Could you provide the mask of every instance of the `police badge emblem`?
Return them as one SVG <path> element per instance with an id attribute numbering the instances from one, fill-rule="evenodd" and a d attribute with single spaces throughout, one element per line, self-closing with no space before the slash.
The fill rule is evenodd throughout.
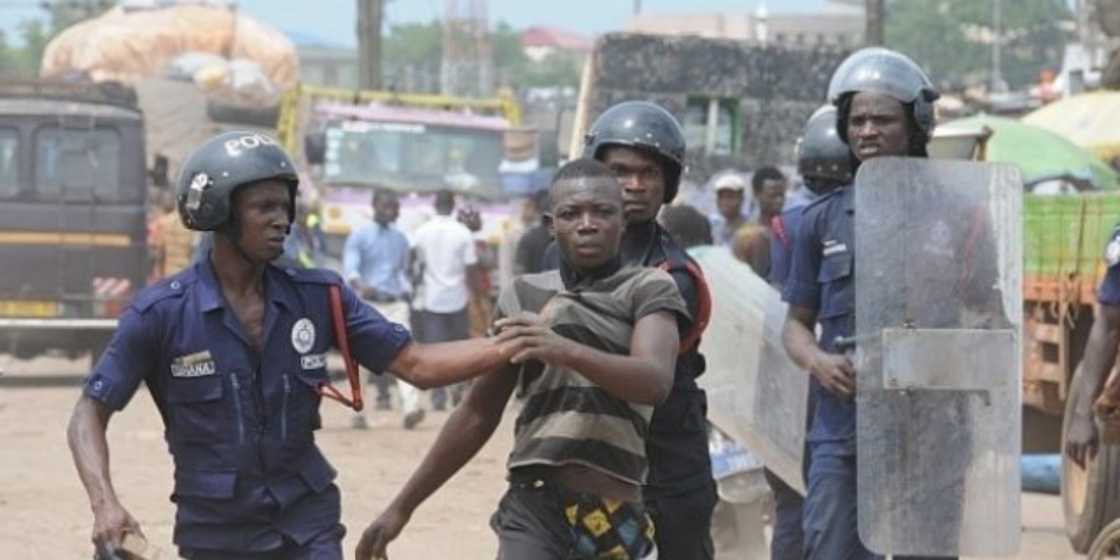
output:
<path id="1" fill-rule="evenodd" d="M 305 317 L 298 320 L 293 326 L 291 333 L 291 339 L 293 347 L 299 354 L 305 354 L 309 352 L 314 345 L 316 336 L 315 327 L 311 320 Z"/>

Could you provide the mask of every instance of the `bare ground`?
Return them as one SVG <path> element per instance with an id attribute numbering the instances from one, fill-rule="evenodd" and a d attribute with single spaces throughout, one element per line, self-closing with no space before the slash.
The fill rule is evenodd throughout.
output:
<path id="1" fill-rule="evenodd" d="M 91 557 L 90 532 L 92 521 L 87 499 L 73 468 L 65 440 L 65 424 L 80 390 L 75 386 L 14 388 L 10 383 L 0 386 L 0 543 L 0 557 L 53 560 Z M 323 407 L 324 427 L 317 436 L 325 453 L 340 473 L 338 482 L 343 494 L 343 523 L 350 529 L 343 546 L 349 558 L 361 531 L 390 499 L 427 450 L 448 415 L 433 412 L 415 431 L 404 431 L 395 412 L 372 413 L 373 424 L 367 432 L 349 429 L 349 411 L 331 402 Z M 391 558 L 410 560 L 424 558 L 486 559 L 495 557 L 495 540 L 486 523 L 504 488 L 504 459 L 511 445 L 512 416 L 508 416 L 482 453 L 419 510 L 401 537 L 390 547 Z M 147 392 L 141 389 L 126 410 L 114 416 L 110 429 L 113 480 L 124 504 L 138 518 L 151 542 L 169 553 L 175 550 L 170 541 L 174 509 L 168 498 L 171 492 L 171 464 L 162 435 L 162 424 Z M 1026 494 L 1023 503 L 1023 559 L 1062 559 L 1079 558 L 1069 550 L 1062 528 L 1061 503 L 1057 497 Z M 0 357 L 0 369 L 7 380 L 51 373 L 77 373 L 86 363 L 44 359 L 29 365 Z"/>

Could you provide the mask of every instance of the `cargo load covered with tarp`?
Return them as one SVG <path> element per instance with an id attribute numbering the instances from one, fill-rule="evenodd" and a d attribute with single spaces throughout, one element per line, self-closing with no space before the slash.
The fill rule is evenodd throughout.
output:
<path id="1" fill-rule="evenodd" d="M 43 78 L 62 78 L 75 75 L 85 75 L 95 81 L 116 80 L 132 83 L 144 78 L 160 75 L 173 60 L 186 53 L 212 53 L 226 59 L 244 59 L 257 63 L 263 72 L 278 89 L 283 90 L 294 86 L 298 79 L 298 59 L 294 47 L 283 33 L 233 9 L 219 6 L 180 5 L 159 8 L 139 9 L 114 8 L 98 18 L 88 20 L 68 28 L 48 44 L 45 50 L 40 73 Z"/>
<path id="2" fill-rule="evenodd" d="M 233 130 L 248 130 L 274 136 L 274 128 L 249 125 L 242 122 L 223 122 L 212 118 L 206 96 L 191 83 L 161 78 L 152 78 L 137 82 L 135 88 L 141 109 L 146 119 L 146 146 L 151 158 L 158 154 L 167 158 L 171 178 L 176 176 L 182 163 L 194 148 L 214 135 Z"/>

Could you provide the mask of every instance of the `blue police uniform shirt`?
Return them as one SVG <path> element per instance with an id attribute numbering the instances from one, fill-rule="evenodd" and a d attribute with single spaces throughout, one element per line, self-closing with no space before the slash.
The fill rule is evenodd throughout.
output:
<path id="1" fill-rule="evenodd" d="M 175 542 L 180 547 L 261 552 L 279 547 L 286 538 L 301 544 L 339 524 L 340 508 L 337 488 L 332 483 L 336 473 L 314 443 L 314 431 L 320 427 L 318 385 L 329 381 L 325 355 L 334 345 L 327 287 L 339 284 L 352 354 L 370 371 L 384 371 L 411 339 L 405 327 L 390 322 L 357 298 L 336 274 L 325 270 L 267 267 L 264 274 L 265 310 L 261 352 L 254 351 L 238 319 L 225 301 L 208 258 L 141 292 L 123 314 L 112 340 L 86 382 L 84 394 L 116 411 L 124 407 L 144 380 L 165 423 L 165 435 L 175 466 L 173 501 L 177 503 Z"/>
<path id="2" fill-rule="evenodd" d="M 770 252 L 771 266 L 767 280 L 772 284 L 780 288 L 786 283 L 791 266 L 793 245 L 803 212 L 807 204 L 802 204 L 787 209 L 777 218 L 781 228 L 781 233 L 772 230 L 770 238 Z"/>
<path id="3" fill-rule="evenodd" d="M 835 352 L 835 338 L 853 336 L 854 332 L 854 201 L 852 187 L 843 187 L 823 196 L 804 208 L 794 240 L 790 271 L 783 290 L 783 299 L 789 303 L 815 310 L 821 327 L 820 347 L 827 352 Z M 826 390 L 813 378 L 811 382 L 812 396 L 816 403 L 813 419 L 807 438 L 809 442 L 816 444 L 835 444 L 842 453 L 855 453 L 855 401 L 836 396 Z"/>
<path id="4" fill-rule="evenodd" d="M 385 226 L 375 223 L 369 223 L 351 233 L 345 242 L 343 265 L 344 275 L 347 280 L 358 278 L 381 294 L 401 298 L 408 290 L 406 278 L 409 250 L 409 243 L 405 235 L 392 225 Z"/>
<path id="5" fill-rule="evenodd" d="M 1120 305 L 1120 225 L 1117 225 L 1113 232 L 1110 240 L 1106 247 L 1104 256 L 1108 267 L 1106 274 L 1098 289 L 1097 298 L 1099 303 L 1110 305 Z"/>

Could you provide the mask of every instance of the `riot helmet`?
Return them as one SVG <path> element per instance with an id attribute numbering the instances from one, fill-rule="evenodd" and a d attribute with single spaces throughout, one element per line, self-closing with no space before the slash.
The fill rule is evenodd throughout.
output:
<path id="1" fill-rule="evenodd" d="M 612 145 L 625 146 L 653 153 L 662 163 L 665 174 L 665 185 L 664 202 L 668 203 L 676 196 L 684 166 L 686 147 L 684 135 L 680 125 L 675 117 L 665 109 L 653 103 L 644 101 L 625 101 L 609 108 L 594 121 L 585 137 L 584 157 L 599 159 L 604 148 Z"/>
<path id="2" fill-rule="evenodd" d="M 831 78 L 828 90 L 828 101 L 838 108 L 837 117 L 837 131 L 842 141 L 847 142 L 847 120 L 850 101 L 853 94 L 863 92 L 882 94 L 898 100 L 908 108 L 923 137 L 921 144 L 927 143 L 934 129 L 934 102 L 940 96 L 923 70 L 908 57 L 900 53 L 880 47 L 868 47 L 855 52 L 842 62 Z"/>
<path id="3" fill-rule="evenodd" d="M 294 221 L 295 201 L 299 179 L 293 162 L 276 140 L 263 134 L 249 131 L 232 131 L 212 137 L 191 153 L 184 163 L 177 182 L 176 203 L 182 222 L 189 229 L 199 231 L 215 231 L 230 221 L 232 194 L 239 186 L 267 179 L 277 179 L 288 183 L 291 199 L 289 222 Z"/>
<path id="4" fill-rule="evenodd" d="M 797 165 L 799 174 L 810 183 L 821 181 L 837 183 L 849 183 L 853 176 L 852 156 L 848 145 L 839 138 L 838 129 L 837 109 L 829 104 L 817 109 L 807 121 L 803 134 L 797 145 Z"/>

